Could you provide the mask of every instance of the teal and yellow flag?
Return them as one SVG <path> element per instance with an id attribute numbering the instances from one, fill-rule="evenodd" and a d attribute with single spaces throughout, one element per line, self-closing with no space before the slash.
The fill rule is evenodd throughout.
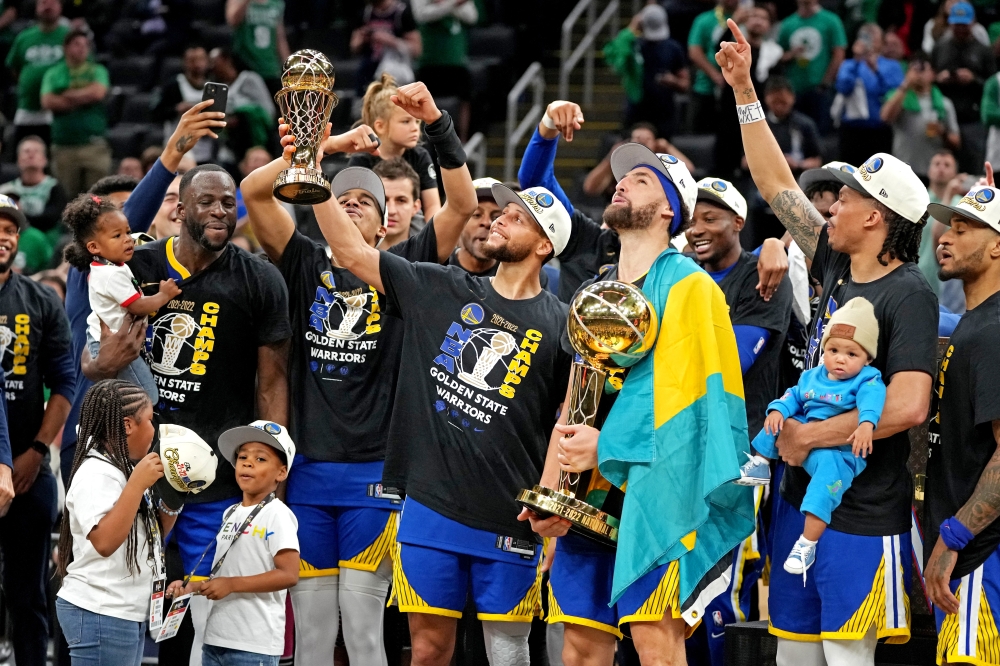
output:
<path id="1" fill-rule="evenodd" d="M 719 583 L 706 585 L 703 579 L 754 531 L 753 489 L 732 484 L 749 449 L 742 377 L 737 346 L 724 295 L 706 272 L 671 247 L 654 261 L 642 289 L 656 310 L 661 325 L 653 351 L 632 368 L 601 431 L 598 449 L 600 472 L 612 483 L 626 489 L 619 535 L 612 594 L 613 604 L 633 582 L 658 566 L 675 560 L 679 562 L 681 611 L 703 606 L 698 599 L 710 599 Z"/>

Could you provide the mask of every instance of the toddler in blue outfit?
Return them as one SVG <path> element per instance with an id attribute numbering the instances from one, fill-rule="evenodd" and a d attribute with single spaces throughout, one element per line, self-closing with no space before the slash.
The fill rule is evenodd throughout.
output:
<path id="1" fill-rule="evenodd" d="M 820 421 L 855 409 L 859 412 L 857 428 L 848 439 L 848 443 L 837 447 L 812 449 L 802 466 L 812 476 L 800 508 L 805 517 L 804 531 L 784 563 L 784 569 L 790 573 L 803 575 L 814 564 L 816 544 L 830 522 L 831 516 L 855 478 L 866 466 L 865 456 L 872 451 L 873 432 L 879 421 L 885 400 L 886 389 L 879 371 L 869 365 L 877 353 L 879 327 L 872 304 L 864 298 L 854 298 L 834 313 L 827 324 L 821 343 L 824 363 L 803 373 L 797 385 L 791 388 L 780 398 L 770 403 L 763 430 L 753 439 L 752 446 L 757 453 L 741 470 L 741 478 L 735 482 L 742 485 L 766 485 L 770 479 L 769 460 L 779 456 L 775 443 L 786 418 L 793 418 L 801 422 Z"/>

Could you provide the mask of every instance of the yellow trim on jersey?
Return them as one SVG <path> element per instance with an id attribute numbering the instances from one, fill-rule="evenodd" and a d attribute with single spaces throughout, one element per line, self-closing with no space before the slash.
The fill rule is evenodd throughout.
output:
<path id="1" fill-rule="evenodd" d="M 909 597 L 905 593 L 901 595 L 904 604 L 906 620 L 906 627 L 889 628 L 886 615 L 885 562 L 884 555 L 875 574 L 871 590 L 855 612 L 841 628 L 834 632 L 820 632 L 821 639 L 860 640 L 867 634 L 870 627 L 875 625 L 878 639 L 886 638 L 888 643 L 906 643 L 910 637 L 910 612 Z"/>
<path id="2" fill-rule="evenodd" d="M 944 620 L 939 635 L 936 663 L 941 665 L 946 655 L 949 664 L 966 663 L 978 666 L 997 666 L 1000 662 L 1000 634 L 987 597 L 980 582 L 977 586 L 980 592 L 975 649 L 975 656 L 968 656 L 957 654 L 960 637 L 960 626 L 964 613 L 947 615 Z M 961 603 L 963 590 L 960 585 L 955 595 Z M 959 603 L 963 611 L 966 605 Z M 980 655 L 988 658 L 983 659 Z"/>
<path id="3" fill-rule="evenodd" d="M 372 572 L 376 570 L 386 556 L 392 556 L 393 545 L 396 539 L 397 527 L 397 521 L 394 514 L 389 514 L 386 525 L 378 537 L 363 551 L 349 560 L 339 560 L 339 567 Z"/>
<path id="4" fill-rule="evenodd" d="M 624 637 L 617 627 L 586 618 L 564 614 L 556 599 L 554 591 L 550 582 L 548 586 L 549 614 L 548 612 L 547 622 L 552 624 L 557 623 L 563 623 L 579 625 L 588 627 L 612 634 L 620 640 Z"/>
<path id="5" fill-rule="evenodd" d="M 803 634 L 782 630 L 775 627 L 769 622 L 768 630 L 770 634 L 780 638 L 801 642 L 820 642 L 824 639 L 818 634 Z"/>
<path id="6" fill-rule="evenodd" d="M 658 622 L 662 620 L 669 608 L 672 618 L 677 619 L 681 618 L 679 595 L 679 566 L 677 560 L 670 562 L 659 584 L 649 597 L 635 613 L 619 618 L 619 627 L 626 623 L 637 622 Z M 689 638 L 694 632 L 700 621 L 693 626 L 686 625 L 685 638 Z"/>
<path id="7" fill-rule="evenodd" d="M 183 266 L 176 257 L 173 247 L 173 244 L 176 237 L 169 237 L 165 246 L 166 258 L 171 267 L 179 273 L 183 279 L 188 279 L 191 275 L 190 271 Z"/>
<path id="8" fill-rule="evenodd" d="M 535 616 L 542 618 L 541 595 L 541 582 L 542 578 L 541 563 L 541 556 L 536 567 L 536 578 L 521 600 L 511 611 L 501 614 L 477 613 L 477 618 L 482 621 L 521 622 L 530 622 Z"/>
<path id="9" fill-rule="evenodd" d="M 320 569 L 312 565 L 300 558 L 300 565 L 299 574 L 300 578 L 309 578 L 335 576 L 339 575 L 339 567 Z"/>
<path id="10" fill-rule="evenodd" d="M 205 576 L 191 576 L 189 580 L 191 582 L 198 582 L 205 581 L 209 580 L 209 577 Z"/>
<path id="11" fill-rule="evenodd" d="M 391 593 L 387 601 L 387 606 L 391 606 L 395 600 L 400 612 L 410 612 L 439 615 L 459 619 L 462 615 L 462 611 L 457 611 L 431 606 L 419 596 L 415 590 L 408 582 L 402 567 L 400 555 L 400 546 L 398 542 L 393 542 L 392 549 L 393 568 Z"/>

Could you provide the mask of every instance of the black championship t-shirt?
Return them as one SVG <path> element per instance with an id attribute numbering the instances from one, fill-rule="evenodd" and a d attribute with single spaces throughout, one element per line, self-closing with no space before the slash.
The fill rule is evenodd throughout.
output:
<path id="1" fill-rule="evenodd" d="M 764 350 L 760 351 L 756 360 L 743 377 L 745 400 L 749 432 L 752 438 L 762 429 L 766 415 L 766 407 L 770 401 L 781 396 L 784 387 L 780 386 L 780 358 L 791 317 L 792 297 L 792 286 L 786 274 L 769 301 L 763 299 L 756 288 L 759 278 L 757 269 L 758 257 L 745 251 L 730 271 L 718 284 L 725 296 L 733 326 L 754 326 L 768 330 L 770 335 Z"/>
<path id="2" fill-rule="evenodd" d="M 994 294 L 963 316 L 951 337 L 937 377 L 932 420 L 929 429 L 930 456 L 927 468 L 926 498 L 928 524 L 927 545 L 936 544 L 940 523 L 954 515 L 971 498 L 983 471 L 997 449 L 991 424 L 1000 417 L 1000 294 Z M 960 552 L 952 576 L 953 580 L 969 574 L 1000 546 L 1000 521 L 993 521 Z M 925 559 L 929 558 L 931 550 L 925 548 Z"/>
<path id="3" fill-rule="evenodd" d="M 571 235 L 563 252 L 559 254 L 560 274 L 558 296 L 561 301 L 569 304 L 576 292 L 585 281 L 595 278 L 603 267 L 617 263 L 620 250 L 620 241 L 616 232 L 602 227 L 576 208 L 571 215 L 572 228 Z"/>
<path id="4" fill-rule="evenodd" d="M 383 459 L 398 376 L 403 338 L 403 322 L 384 313 L 384 296 L 345 269 L 333 266 L 325 248 L 296 231 L 283 252 L 279 267 L 288 287 L 293 334 L 290 356 L 291 433 L 298 452 L 311 459 L 332 462 L 369 462 Z M 410 261 L 438 262 L 436 234 L 432 220 L 419 234 L 390 248 L 388 252 Z"/>
<path id="5" fill-rule="evenodd" d="M 823 285 L 821 306 L 810 328 L 809 368 L 819 364 L 819 343 L 826 323 L 839 306 L 856 297 L 863 297 L 872 303 L 879 326 L 878 354 L 872 365 L 881 372 L 887 386 L 897 372 L 918 371 L 933 376 L 935 372 L 938 310 L 936 297 L 915 263 L 905 263 L 880 279 L 859 285 L 850 279 L 850 259 L 848 255 L 834 251 L 829 247 L 826 227 L 821 232 L 812 266 L 812 273 Z M 885 439 L 876 439 L 873 452 L 867 457 L 867 466 L 844 495 L 841 505 L 834 511 L 830 525 L 836 531 L 867 536 L 885 536 L 909 532 L 911 522 L 911 479 L 906 467 L 910 446 L 907 432 L 903 431 Z M 781 493 L 786 500 L 799 508 L 810 478 L 802 468 L 787 466 L 781 486 Z"/>
<path id="6" fill-rule="evenodd" d="M 71 337 L 67 315 L 55 292 L 46 286 L 20 274 L 12 272 L 5 284 L 0 285 L 0 368 L 5 375 L 5 390 L 9 419 L 6 424 L 9 431 L 12 457 L 16 457 L 28 449 L 37 435 L 43 419 L 45 409 L 44 380 L 46 376 L 57 371 L 54 365 L 58 357 L 66 355 L 71 350 Z"/>
<path id="7" fill-rule="evenodd" d="M 431 156 L 427 149 L 419 145 L 413 148 L 405 150 L 401 158 L 416 171 L 420 179 L 420 190 L 438 189 L 438 177 Z M 349 166 L 358 166 L 373 169 L 383 158 L 365 153 L 355 153 L 349 160 Z"/>
<path id="8" fill-rule="evenodd" d="M 182 425 L 196 431 L 219 455 L 217 441 L 221 432 L 238 425 L 246 425 L 257 419 L 256 382 L 259 347 L 288 339 L 292 333 L 288 318 L 288 295 L 282 277 L 273 265 L 230 244 L 212 264 L 193 277 L 177 260 L 173 251 L 174 237 L 138 247 L 128 265 L 148 296 L 158 291 L 160 281 L 173 277 L 183 292 L 150 317 L 147 342 L 152 372 L 161 397 L 157 409 L 161 422 Z M 214 483 L 208 489 L 187 499 L 189 503 L 211 502 L 241 494 L 232 466 L 220 458 Z"/>
<path id="9" fill-rule="evenodd" d="M 538 540 L 527 523 L 515 520 L 520 510 L 515 498 L 520 489 L 533 487 L 540 478 L 552 429 L 566 389 L 570 356 L 563 352 L 559 341 L 567 320 L 567 307 L 545 289 L 531 299 L 509 300 L 496 293 L 489 278 L 477 278 L 458 268 L 410 262 L 383 251 L 380 256 L 381 275 L 389 307 L 404 320 L 404 339 L 399 382 L 390 428 L 384 478 L 385 486 L 404 489 L 408 496 L 448 518 L 474 528 L 517 538 Z"/>

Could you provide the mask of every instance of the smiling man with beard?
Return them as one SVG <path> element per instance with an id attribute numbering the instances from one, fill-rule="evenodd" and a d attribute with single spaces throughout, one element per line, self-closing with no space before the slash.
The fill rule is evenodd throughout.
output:
<path id="1" fill-rule="evenodd" d="M 288 295 L 277 268 L 229 243 L 236 226 L 236 184 L 223 168 L 208 163 L 188 171 L 180 180 L 178 212 L 181 233 L 137 248 L 129 265 L 144 291 L 152 293 L 161 280 L 174 279 L 184 292 L 151 316 L 147 342 L 148 358 L 161 397 L 156 409 L 161 422 L 181 425 L 196 431 L 218 454 L 217 439 L 224 430 L 260 419 L 286 424 L 288 404 L 287 361 L 291 329 L 288 317 Z M 213 559 L 211 551 L 194 570 L 204 547 L 213 542 L 225 510 L 242 496 L 229 465 L 220 465 L 213 485 L 188 500 L 170 536 L 177 541 L 185 575 L 194 571 L 196 578 L 207 576 Z M 200 655 L 200 638 L 207 615 L 206 599 L 195 596 L 190 607 L 198 644 L 191 654 Z"/>

